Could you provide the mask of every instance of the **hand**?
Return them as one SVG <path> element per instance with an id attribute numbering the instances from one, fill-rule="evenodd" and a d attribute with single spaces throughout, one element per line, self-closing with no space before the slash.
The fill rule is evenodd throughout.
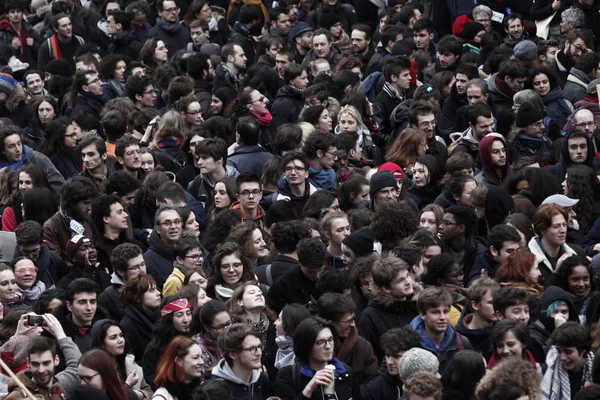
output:
<path id="1" fill-rule="evenodd" d="M 558 274 L 560 271 L 562 264 L 565 260 L 571 256 L 572 255 L 568 253 L 564 253 L 557 261 L 556 266 L 554 272 L 556 274 Z"/>
<path id="2" fill-rule="evenodd" d="M 318 386 L 326 386 L 332 383 L 334 379 L 334 375 L 332 371 L 326 369 L 322 369 L 324 370 L 317 371 L 311 380 L 305 388 L 303 392 L 303 395 L 310 398 L 315 390 L 316 390 Z"/>
<path id="3" fill-rule="evenodd" d="M 34 40 L 31 38 L 26 38 L 26 42 L 28 46 L 34 46 Z"/>
<path id="4" fill-rule="evenodd" d="M 12 47 L 16 50 L 20 48 L 21 46 L 21 42 L 19 37 L 14 37 L 11 43 Z"/>
<path id="5" fill-rule="evenodd" d="M 462 133 L 460 132 L 454 132 L 456 133 L 451 133 L 449 136 L 453 143 L 461 139 L 462 137 Z"/>
<path id="6" fill-rule="evenodd" d="M 55 316 L 49 313 L 47 313 L 42 315 L 44 319 L 46 324 L 43 328 L 51 334 L 58 340 L 60 340 L 66 337 L 62 326 Z"/>
<path id="7" fill-rule="evenodd" d="M 132 388 L 139 382 L 139 378 L 136 371 L 135 370 L 131 373 L 130 373 L 125 382 L 127 386 L 127 387 Z"/>
<path id="8" fill-rule="evenodd" d="M 555 328 L 557 328 L 559 327 L 567 321 L 564 315 L 562 314 L 557 313 L 553 318 L 554 318 L 554 322 Z"/>
<path id="9" fill-rule="evenodd" d="M 15 333 L 17 335 L 23 335 L 29 338 L 32 338 L 40 335 L 42 331 L 42 328 L 36 326 L 30 327 L 28 324 L 28 315 L 35 315 L 35 313 L 31 312 L 26 314 L 22 315 L 18 322 L 17 329 Z"/>
<path id="10" fill-rule="evenodd" d="M 561 6 L 561 1 L 559 0 L 554 0 L 552 4 L 552 8 L 554 11 L 558 11 Z"/>

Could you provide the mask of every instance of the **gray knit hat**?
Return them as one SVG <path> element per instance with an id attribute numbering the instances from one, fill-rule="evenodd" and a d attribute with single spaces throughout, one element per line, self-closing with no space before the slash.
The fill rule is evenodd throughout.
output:
<path id="1" fill-rule="evenodd" d="M 438 372 L 439 366 L 439 360 L 434 354 L 426 350 L 419 348 L 412 348 L 404 353 L 399 362 L 398 369 L 399 375 L 403 383 L 406 382 L 411 375 L 417 372 L 425 372 L 434 373 Z"/>
<path id="2" fill-rule="evenodd" d="M 520 42 L 515 46 L 513 51 L 515 56 L 518 60 L 523 61 L 533 62 L 537 57 L 537 46 L 533 41 L 525 40 Z"/>

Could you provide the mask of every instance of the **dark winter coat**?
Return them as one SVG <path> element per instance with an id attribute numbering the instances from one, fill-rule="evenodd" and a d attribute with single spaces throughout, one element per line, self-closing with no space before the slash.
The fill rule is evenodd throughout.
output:
<path id="1" fill-rule="evenodd" d="M 570 71 L 563 91 L 565 99 L 574 104 L 584 99 L 587 95 L 587 85 L 595 78 L 590 74 L 586 73 L 582 70 L 581 70 L 573 66 Z"/>
<path id="2" fill-rule="evenodd" d="M 282 124 L 297 122 L 300 112 L 304 106 L 304 102 L 301 91 L 292 87 L 291 85 L 285 85 L 278 91 L 277 96 L 271 108 L 271 113 L 273 117 L 271 124 L 271 129 L 275 132 Z"/>
<path id="3" fill-rule="evenodd" d="M 67 265 L 65 263 L 60 257 L 49 251 L 47 244 L 42 244 L 39 255 L 34 264 L 38 269 L 37 278 L 45 284 L 47 288 L 48 288 L 56 284 L 60 278 L 65 275 L 68 271 Z M 19 246 L 15 246 L 14 259 L 22 255 Z"/>
<path id="4" fill-rule="evenodd" d="M 546 114 L 560 126 L 564 126 L 568 118 L 572 112 L 572 107 L 565 99 L 564 93 L 560 87 L 555 87 L 546 95 L 542 97 L 543 102 L 546 108 Z"/>
<path id="5" fill-rule="evenodd" d="M 190 31 L 188 27 L 183 25 L 178 22 L 177 24 L 170 24 L 160 18 L 159 17 L 155 26 L 149 31 L 148 38 L 157 38 L 163 41 L 168 50 L 169 55 L 174 55 L 178 50 L 185 49 L 190 39 Z"/>
<path id="6" fill-rule="evenodd" d="M 70 117 L 74 119 L 79 115 L 87 113 L 92 115 L 99 119 L 100 119 L 100 111 L 103 106 L 103 102 L 100 96 L 94 96 L 90 94 L 81 93 L 77 95 L 77 103 L 73 107 L 71 111 Z"/>
<path id="7" fill-rule="evenodd" d="M 236 149 L 235 152 L 227 157 L 227 162 L 233 166 L 239 173 L 249 172 L 253 173 L 258 177 L 262 176 L 262 166 L 274 155 L 269 152 L 260 146 L 257 145 L 253 146 L 243 146 Z"/>
<path id="8" fill-rule="evenodd" d="M 507 93 L 499 86 L 497 82 L 499 78 L 497 74 L 492 74 L 488 80 L 488 86 L 489 94 L 493 104 L 492 109 L 493 114 L 497 121 L 497 132 L 506 137 L 510 131 L 514 121 L 513 100 L 513 93 Z"/>
<path id="9" fill-rule="evenodd" d="M 148 249 L 144 254 L 143 257 L 147 267 L 147 272 L 155 278 L 158 286 L 161 291 L 166 280 L 173 271 L 173 263 L 175 259 L 172 252 L 172 248 L 163 242 L 154 229 L 150 236 L 150 245 Z"/>
<path id="10" fill-rule="evenodd" d="M 279 313 L 287 303 L 296 303 L 304 305 L 308 304 L 315 289 L 316 281 L 312 281 L 306 277 L 298 266 L 293 270 L 287 273 L 277 280 L 269 290 L 267 296 L 268 304 L 274 312 Z"/>
<path id="11" fill-rule="evenodd" d="M 110 286 L 110 275 L 102 269 L 90 265 L 82 266 L 76 266 L 74 265 L 67 274 L 58 281 L 56 285 L 57 288 L 66 290 L 71 282 L 79 278 L 88 278 L 95 282 L 102 291 Z"/>
<path id="12" fill-rule="evenodd" d="M 144 357 L 144 352 L 153 338 L 153 330 L 156 322 L 160 316 L 158 312 L 148 313 L 136 305 L 129 305 L 124 309 L 123 316 L 120 322 L 127 336 L 131 351 L 135 356 L 136 362 L 141 363 Z"/>
<path id="13" fill-rule="evenodd" d="M 276 281 L 287 273 L 293 270 L 298 266 L 298 261 L 288 256 L 282 255 L 276 255 L 271 264 L 268 264 L 259 265 L 255 270 L 255 273 L 258 278 L 260 283 L 264 284 L 270 287 Z M 270 280 L 267 271 L 269 265 L 270 265 Z"/>
<path id="14" fill-rule="evenodd" d="M 447 131 L 451 133 L 456 121 L 457 112 L 460 107 L 467 105 L 467 101 L 466 92 L 462 95 L 458 94 L 455 84 L 451 90 L 450 96 L 446 97 L 443 104 L 440 125 L 440 129 Z"/>
<path id="15" fill-rule="evenodd" d="M 21 128 L 26 128 L 34 117 L 34 112 L 30 106 L 26 102 L 27 97 L 23 87 L 19 85 L 15 85 L 13 92 L 8 96 L 6 102 L 0 102 L 0 116 L 10 119 L 13 123 L 15 125 Z"/>
<path id="16" fill-rule="evenodd" d="M 385 366 L 381 368 L 381 374 L 372 380 L 367 384 L 365 396 L 364 395 L 365 400 L 382 400 L 397 399 L 401 398 L 403 383 L 399 376 L 400 375 L 391 376 Z"/>

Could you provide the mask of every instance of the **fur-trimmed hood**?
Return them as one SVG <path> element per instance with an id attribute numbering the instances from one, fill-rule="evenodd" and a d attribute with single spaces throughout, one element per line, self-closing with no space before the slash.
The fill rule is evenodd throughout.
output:
<path id="1" fill-rule="evenodd" d="M 26 101 L 27 96 L 22 86 L 17 84 L 14 89 L 10 96 L 9 95 L 5 103 L 6 109 L 10 112 L 14 112 L 18 108 L 20 104 Z"/>

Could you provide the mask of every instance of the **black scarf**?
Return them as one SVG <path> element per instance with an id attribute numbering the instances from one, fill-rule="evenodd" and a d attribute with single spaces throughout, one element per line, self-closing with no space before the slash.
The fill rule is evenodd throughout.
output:
<path id="1" fill-rule="evenodd" d="M 165 387 L 171 395 L 179 400 L 192 400 L 192 395 L 196 388 L 201 385 L 200 379 L 196 379 L 188 383 L 174 383 L 170 382 L 164 385 Z"/>

